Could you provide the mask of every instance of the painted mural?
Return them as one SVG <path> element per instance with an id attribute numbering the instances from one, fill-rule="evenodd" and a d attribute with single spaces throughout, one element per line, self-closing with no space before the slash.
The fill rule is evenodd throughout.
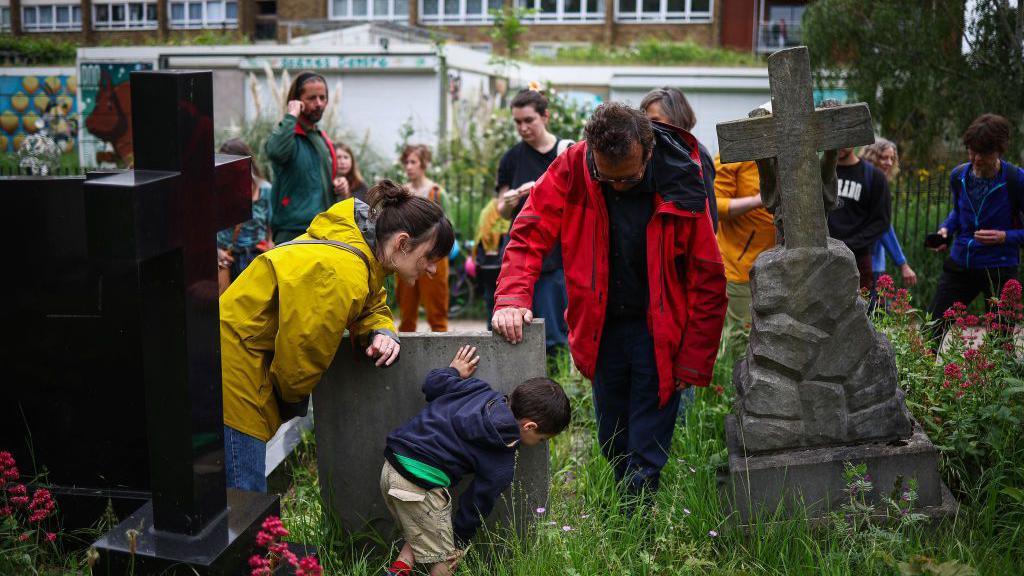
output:
<path id="1" fill-rule="evenodd" d="M 85 167 L 129 167 L 132 162 L 130 85 L 129 80 L 130 72 L 153 69 L 153 64 L 136 62 L 102 63 L 89 62 L 80 64 L 81 92 L 81 114 L 84 121 L 80 134 L 80 162 Z"/>
<path id="2" fill-rule="evenodd" d="M 39 75 L 0 75 L 0 154 L 14 154 L 28 136 L 45 129 L 57 143 L 62 153 L 75 153 L 77 144 L 78 118 L 76 101 L 77 81 L 76 75 Z"/>

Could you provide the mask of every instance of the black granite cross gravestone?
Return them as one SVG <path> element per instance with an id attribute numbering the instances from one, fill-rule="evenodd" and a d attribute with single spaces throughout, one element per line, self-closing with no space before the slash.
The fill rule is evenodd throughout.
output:
<path id="1" fill-rule="evenodd" d="M 89 181 L 84 185 L 89 258 L 99 265 L 101 277 L 118 286 L 120 276 L 137 274 L 141 303 L 142 385 L 145 391 L 152 500 L 96 542 L 107 570 L 116 575 L 130 564 L 141 573 L 170 573 L 235 574 L 243 572 L 258 521 L 279 509 L 277 497 L 225 490 L 221 377 L 219 357 L 219 327 L 215 232 L 249 217 L 250 159 L 225 156 L 216 170 L 226 173 L 219 180 L 230 185 L 216 188 L 213 147 L 212 76 L 210 72 L 175 71 L 133 72 L 131 80 L 135 170 Z"/>
<path id="2" fill-rule="evenodd" d="M 814 105 L 808 52 L 806 46 L 775 52 L 769 59 L 769 76 L 772 99 L 772 115 L 763 117 L 719 123 L 717 127 L 721 161 L 726 163 L 773 158 L 778 158 L 778 187 L 786 220 L 785 243 L 787 248 L 824 247 L 828 236 L 817 155 L 818 150 L 831 150 L 869 144 L 875 140 L 868 107 L 864 103 L 815 110 Z"/>

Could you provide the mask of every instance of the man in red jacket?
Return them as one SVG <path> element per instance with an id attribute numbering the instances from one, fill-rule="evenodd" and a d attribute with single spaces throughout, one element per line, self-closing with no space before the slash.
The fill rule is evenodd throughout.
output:
<path id="1" fill-rule="evenodd" d="M 557 244 L 562 248 L 568 297 L 569 344 L 575 364 L 592 381 L 599 442 L 628 494 L 652 493 L 658 487 L 660 472 L 667 459 L 682 388 L 709 385 L 725 316 L 726 303 L 724 270 L 708 210 L 696 138 L 682 129 L 648 120 L 643 113 L 618 102 L 599 106 L 585 128 L 585 142 L 574 145 L 554 162 L 538 182 L 511 230 L 496 293 L 493 329 L 514 344 L 522 341 L 522 326 L 532 320 L 532 292 L 544 255 Z"/>

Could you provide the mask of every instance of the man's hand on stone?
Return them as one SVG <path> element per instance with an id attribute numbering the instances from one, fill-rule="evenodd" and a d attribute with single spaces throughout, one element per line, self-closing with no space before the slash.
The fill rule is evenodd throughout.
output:
<path id="1" fill-rule="evenodd" d="M 468 345 L 464 345 L 458 351 L 450 366 L 458 371 L 461 378 L 469 378 L 476 370 L 479 364 L 480 358 L 476 353 L 478 348 Z"/>
<path id="2" fill-rule="evenodd" d="M 400 344 L 389 336 L 384 334 L 376 334 L 371 344 L 366 351 L 367 357 L 376 358 L 376 367 L 389 366 L 397 359 L 400 351 Z"/>
<path id="3" fill-rule="evenodd" d="M 292 100 L 287 103 L 287 114 L 292 116 L 298 118 L 302 111 L 304 106 L 300 100 Z"/>
<path id="4" fill-rule="evenodd" d="M 523 326 L 532 322 L 533 318 L 532 312 L 526 308 L 504 308 L 494 312 L 492 320 L 492 328 L 494 332 L 500 335 L 512 344 L 516 344 L 523 341 Z"/>

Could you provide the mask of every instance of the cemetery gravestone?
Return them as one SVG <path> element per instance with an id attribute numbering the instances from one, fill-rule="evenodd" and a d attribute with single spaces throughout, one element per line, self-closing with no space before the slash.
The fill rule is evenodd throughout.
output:
<path id="1" fill-rule="evenodd" d="M 133 262 L 102 264 L 90 256 L 86 216 L 86 181 L 110 177 L 117 172 L 92 172 L 85 177 L 18 177 L 1 179 L 0 194 L 11 213 L 19 215 L 8 230 L 11 238 L 32 239 L 24 250 L 10 251 L 8 265 L 19 281 L 2 284 L 7 304 L 0 312 L 4 325 L 17 326 L 23 335 L 0 349 L 11 383 L 0 406 L 0 449 L 12 450 L 28 478 L 41 475 L 59 503 L 63 526 L 70 530 L 92 526 L 110 504 L 116 517 L 123 518 L 143 505 L 151 496 L 145 389 L 141 384 L 144 330 L 140 267 Z M 250 197 L 248 159 L 219 155 L 215 158 L 216 199 L 220 223 L 248 217 Z M 132 236 L 115 214 L 100 210 L 98 233 L 112 236 L 114 244 L 132 242 Z"/>
<path id="2" fill-rule="evenodd" d="M 761 253 L 751 270 L 752 326 L 746 356 L 735 365 L 736 414 L 727 419 L 727 441 L 730 451 L 729 472 L 735 507 L 744 520 L 761 508 L 771 513 L 781 501 L 788 507 L 807 505 L 813 514 L 843 499 L 843 462 L 867 462 L 877 488 L 876 494 L 887 494 L 899 477 L 917 479 L 922 507 L 941 506 L 944 491 L 938 475 L 936 451 L 906 410 L 897 379 L 894 356 L 887 338 L 874 330 L 858 292 L 859 277 L 853 254 L 843 243 L 828 237 L 817 152 L 873 143 L 870 115 L 865 104 L 814 110 L 807 48 L 802 47 L 777 52 L 768 58 L 773 114 L 718 125 L 722 162 L 777 158 L 777 185 L 785 227 L 784 245 Z"/>
<path id="3" fill-rule="evenodd" d="M 27 307 L 24 315 L 44 342 L 20 345 L 28 360 L 17 370 L 40 387 L 32 391 L 41 401 L 18 405 L 26 421 L 43 430 L 53 427 L 64 432 L 64 446 L 49 440 L 42 453 L 34 453 L 35 461 L 61 470 L 56 495 L 86 491 L 102 497 L 120 495 L 120 484 L 110 488 L 102 465 L 83 472 L 65 468 L 63 460 L 95 457 L 100 450 L 111 450 L 110 458 L 131 461 L 114 469 L 125 480 L 148 487 L 152 498 L 95 544 L 101 555 L 96 574 L 243 574 L 261 519 L 280 510 L 276 496 L 225 490 L 215 231 L 250 218 L 250 159 L 235 157 L 213 158 L 212 76 L 210 72 L 137 73 L 132 76 L 135 156 L 138 170 L 80 180 L 36 180 L 41 193 L 36 201 L 55 212 L 33 209 L 49 263 L 26 266 L 46 278 L 68 278 L 69 286 L 45 287 L 39 295 L 23 295 L 14 301 Z M 46 408 L 57 409 L 69 399 L 54 393 L 62 384 L 53 377 L 72 373 L 77 366 L 91 371 L 71 384 L 88 383 L 81 396 L 99 395 L 113 404 L 72 407 L 80 430 L 68 430 L 66 421 L 46 421 Z M 79 340 L 46 333 L 61 321 Z M 117 433 L 131 436 L 133 450 L 123 454 Z M 117 430 L 121 411 L 137 428 Z M 109 443 L 95 446 L 93 428 L 101 429 Z M 32 431 L 15 428 L 11 438 L 17 442 Z M 63 210 L 55 205 L 61 200 L 72 200 L 74 211 Z M 57 273 L 48 270 L 55 262 L 69 267 Z M 45 360 L 58 368 L 48 372 Z"/>
<path id="4" fill-rule="evenodd" d="M 377 368 L 347 341 L 342 344 L 332 365 L 314 391 L 315 427 L 321 495 L 344 529 L 355 534 L 373 532 L 389 537 L 393 529 L 393 522 L 380 494 L 379 483 L 386 438 L 392 429 L 404 423 L 426 405 L 421 386 L 431 369 L 447 367 L 461 345 L 477 346 L 481 361 L 475 375 L 500 392 L 510 393 L 515 386 L 528 379 L 547 375 L 543 321 L 536 321 L 524 329 L 524 341 L 514 346 L 486 331 L 440 334 L 402 333 L 400 361 L 385 369 Z M 496 505 L 488 522 L 510 525 L 522 530 L 535 515 L 532 511 L 546 504 L 549 486 L 548 445 L 533 446 L 518 449 L 514 484 Z M 467 477 L 452 494 L 457 506 L 459 491 L 469 482 Z"/>

